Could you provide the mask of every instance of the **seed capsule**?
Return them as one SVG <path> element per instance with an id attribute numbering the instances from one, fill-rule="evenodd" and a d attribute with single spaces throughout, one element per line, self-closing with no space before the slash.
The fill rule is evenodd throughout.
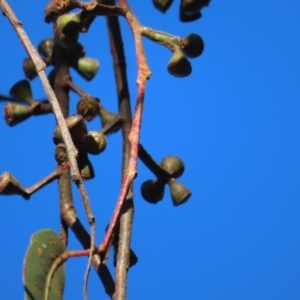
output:
<path id="1" fill-rule="evenodd" d="M 164 193 L 165 185 L 161 183 L 157 180 L 148 180 L 144 182 L 141 187 L 141 192 L 142 196 L 146 201 L 150 203 L 155 204 L 163 199 Z"/>
<path id="2" fill-rule="evenodd" d="M 86 135 L 85 136 L 83 142 L 83 146 L 84 148 L 88 153 L 96 155 L 101 153 L 105 150 L 107 142 L 106 143 L 106 139 L 103 133 L 98 131 L 91 131 Z"/>
<path id="3" fill-rule="evenodd" d="M 168 156 L 164 158 L 160 164 L 160 165 L 170 176 L 174 178 L 178 178 L 183 174 L 185 167 L 183 162 L 179 157 L 175 156 Z"/>
<path id="4" fill-rule="evenodd" d="M 185 77 L 191 74 L 192 70 L 191 64 L 190 63 L 181 50 L 176 50 L 178 51 L 175 51 L 172 57 L 169 62 L 167 67 L 170 74 L 176 77 Z"/>
<path id="5" fill-rule="evenodd" d="M 190 190 L 183 185 L 178 182 L 174 179 L 173 178 L 169 181 L 169 185 L 171 194 L 171 198 L 174 205 L 175 207 L 184 203 L 190 198 L 191 194 Z"/>
<path id="6" fill-rule="evenodd" d="M 188 35 L 182 39 L 184 45 L 182 49 L 184 54 L 188 57 L 190 58 L 194 58 L 200 56 L 202 53 L 204 49 L 204 44 L 203 40 L 199 35 L 195 34 L 190 34 Z"/>

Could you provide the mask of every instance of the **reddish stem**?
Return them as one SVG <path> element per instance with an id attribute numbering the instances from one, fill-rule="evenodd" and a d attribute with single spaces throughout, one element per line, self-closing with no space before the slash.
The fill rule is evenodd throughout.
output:
<path id="1" fill-rule="evenodd" d="M 137 80 L 138 90 L 135 111 L 130 132 L 128 138 L 131 144 L 131 148 L 130 152 L 128 165 L 125 177 L 124 178 L 114 212 L 104 238 L 97 250 L 102 253 L 107 251 L 117 222 L 119 219 L 122 208 L 130 187 L 137 173 L 136 167 L 137 163 L 138 155 L 140 132 L 143 109 L 146 81 L 151 75 L 146 59 L 143 46 L 141 32 L 141 25 L 135 16 L 126 0 L 118 0 L 119 4 L 124 8 L 126 19 L 133 33 L 134 37 L 136 50 L 138 69 L 138 76 Z"/>

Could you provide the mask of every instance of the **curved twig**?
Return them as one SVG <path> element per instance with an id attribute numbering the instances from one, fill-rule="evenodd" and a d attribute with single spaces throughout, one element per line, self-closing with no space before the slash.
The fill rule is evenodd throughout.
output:
<path id="1" fill-rule="evenodd" d="M 146 81 L 151 75 L 146 59 L 143 46 L 141 32 L 141 25 L 132 11 L 126 0 L 118 0 L 119 4 L 123 7 L 126 12 L 125 17 L 133 33 L 135 42 L 138 67 L 138 74 L 137 83 L 138 87 L 135 111 L 131 127 L 128 138 L 130 142 L 131 146 L 126 174 L 123 179 L 121 189 L 114 212 L 103 241 L 98 248 L 98 252 L 106 252 L 110 243 L 117 222 L 118 222 L 123 205 L 127 197 L 131 185 L 137 173 L 136 169 L 138 154 L 140 132 L 143 108 L 145 91 Z"/>

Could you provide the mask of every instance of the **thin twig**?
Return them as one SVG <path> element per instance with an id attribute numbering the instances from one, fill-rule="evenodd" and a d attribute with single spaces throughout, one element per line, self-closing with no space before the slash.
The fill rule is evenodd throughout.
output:
<path id="1" fill-rule="evenodd" d="M 66 146 L 68 158 L 72 173 L 72 178 L 79 188 L 89 223 L 91 227 L 91 249 L 94 249 L 95 231 L 95 219 L 90 206 L 89 200 L 78 169 L 76 158 L 78 152 L 73 143 L 70 133 L 68 129 L 58 101 L 49 83 L 45 70 L 46 66 L 44 62 L 43 62 L 35 48 L 29 39 L 23 28 L 22 24 L 18 19 L 8 4 L 5 0 L 0 0 L 0 6 L 4 15 L 8 17 L 11 23 L 26 51 L 33 62 L 40 78 L 49 101 L 51 104 L 63 137 Z M 90 267 L 91 255 L 90 256 L 87 271 L 85 277 L 85 279 L 88 275 Z"/>
<path id="2" fill-rule="evenodd" d="M 86 230 L 77 216 L 76 211 L 74 206 L 72 192 L 70 182 L 70 176 L 69 172 L 65 172 L 60 176 L 59 181 L 60 208 L 61 213 L 61 217 L 67 225 L 73 232 L 80 243 L 84 249 L 89 249 L 91 244 L 91 238 L 89 234 Z M 111 298 L 115 290 L 115 285 L 111 275 L 107 267 L 101 263 L 100 257 L 97 253 L 92 256 L 92 263 L 101 281 L 108 296 Z"/>
<path id="3" fill-rule="evenodd" d="M 0 94 L 0 101 L 8 101 L 16 103 L 20 103 L 20 102 L 13 98 L 12 97 Z"/>
<path id="4" fill-rule="evenodd" d="M 130 143 L 128 139 L 128 135 L 130 131 L 132 120 L 128 85 L 126 71 L 126 63 L 121 32 L 119 22 L 117 17 L 108 17 L 107 20 L 108 31 L 109 31 L 110 46 L 113 59 L 113 64 L 119 104 L 119 114 L 122 119 L 123 152 L 122 163 L 122 180 L 125 178 L 129 160 L 130 150 Z M 115 251 L 117 251 L 116 276 L 116 290 L 113 299 L 126 299 L 127 281 L 127 274 L 130 263 L 130 246 L 132 230 L 133 215 L 134 211 L 133 207 L 132 190 L 132 184 L 126 200 L 126 212 L 123 206 L 123 213 L 120 218 L 119 235 L 116 239 L 118 241 L 115 246 Z M 115 235 L 119 234 L 115 231 Z"/>
<path id="5" fill-rule="evenodd" d="M 137 83 L 138 87 L 135 111 L 132 124 L 128 138 L 131 144 L 128 167 L 127 168 L 126 175 L 123 180 L 120 193 L 114 212 L 103 241 L 98 250 L 101 252 L 106 252 L 112 236 L 115 227 L 118 220 L 125 200 L 128 194 L 131 185 L 137 173 L 136 167 L 137 163 L 139 143 L 140 132 L 143 108 L 145 89 L 146 81 L 151 75 L 146 59 L 143 46 L 141 32 L 141 25 L 131 10 L 126 0 L 118 0 L 119 4 L 123 7 L 126 12 L 125 16 L 134 36 L 138 67 L 138 74 Z"/>
<path id="6" fill-rule="evenodd" d="M 55 93 L 59 101 L 60 106 L 64 117 L 67 117 L 69 113 L 69 98 L 68 94 L 69 90 L 68 82 L 70 79 L 69 66 L 67 60 L 68 56 L 68 52 L 57 43 L 55 43 L 53 54 L 55 55 L 55 74 L 54 85 Z M 80 176 L 80 180 L 76 182 L 78 186 L 82 199 L 85 211 L 90 225 L 91 235 L 91 241 L 90 248 L 93 250 L 95 242 L 95 225 L 94 218 L 88 197 L 84 185 Z M 89 274 L 91 263 L 91 254 L 89 257 L 88 263 L 84 278 L 84 295 L 87 300 L 87 279 Z M 76 166 L 77 168 L 77 161 Z"/>
<path id="7" fill-rule="evenodd" d="M 87 93 L 78 86 L 70 79 L 67 82 L 67 84 L 72 91 L 76 93 L 81 97 L 82 97 L 90 95 Z"/>
<path id="8" fill-rule="evenodd" d="M 65 142 L 67 149 L 68 157 L 70 165 L 72 172 L 73 180 L 78 181 L 81 179 L 79 171 L 76 162 L 77 150 L 74 145 L 72 140 L 64 118 L 61 111 L 58 101 L 50 85 L 45 72 L 46 65 L 42 60 L 39 55 L 35 48 L 29 39 L 26 33 L 23 28 L 22 23 L 18 20 L 16 16 L 10 7 L 6 0 L 0 0 L 0 6 L 2 11 L 5 16 L 7 16 L 18 36 L 25 49 L 29 56 L 32 60 L 35 66 L 37 72 L 40 78 L 50 103 L 52 104 L 53 110 L 59 126 L 61 130 L 63 138 Z"/>
<path id="9" fill-rule="evenodd" d="M 47 275 L 45 285 L 44 300 L 48 300 L 49 298 L 49 294 L 51 282 L 51 280 L 55 272 L 60 265 L 66 262 L 69 258 L 76 257 L 88 256 L 89 254 L 89 250 L 77 250 L 75 251 L 66 251 L 64 252 L 55 259 L 50 268 Z"/>
<path id="10" fill-rule="evenodd" d="M 170 174 L 163 169 L 161 167 L 151 156 L 140 143 L 139 146 L 139 151 L 138 156 L 139 158 L 144 164 L 161 182 L 166 183 L 170 180 L 171 176 Z"/>
<path id="11" fill-rule="evenodd" d="M 56 179 L 61 175 L 62 171 L 60 168 L 58 168 L 55 170 L 47 176 L 41 180 L 40 181 L 29 188 L 26 189 L 27 193 L 31 195 L 39 190 Z"/>

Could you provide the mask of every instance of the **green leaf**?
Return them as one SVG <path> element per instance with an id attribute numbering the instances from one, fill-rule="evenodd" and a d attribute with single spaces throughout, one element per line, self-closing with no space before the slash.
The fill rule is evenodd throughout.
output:
<path id="1" fill-rule="evenodd" d="M 24 262 L 23 279 L 25 291 L 25 300 L 44 300 L 46 279 L 50 269 L 55 259 L 60 255 L 66 251 L 66 249 L 59 237 L 53 230 L 47 229 L 36 232 L 31 238 L 31 242 L 26 254 Z M 65 282 L 65 266 L 63 264 L 57 268 L 52 278 L 49 293 L 49 300 L 62 300 Z"/>

